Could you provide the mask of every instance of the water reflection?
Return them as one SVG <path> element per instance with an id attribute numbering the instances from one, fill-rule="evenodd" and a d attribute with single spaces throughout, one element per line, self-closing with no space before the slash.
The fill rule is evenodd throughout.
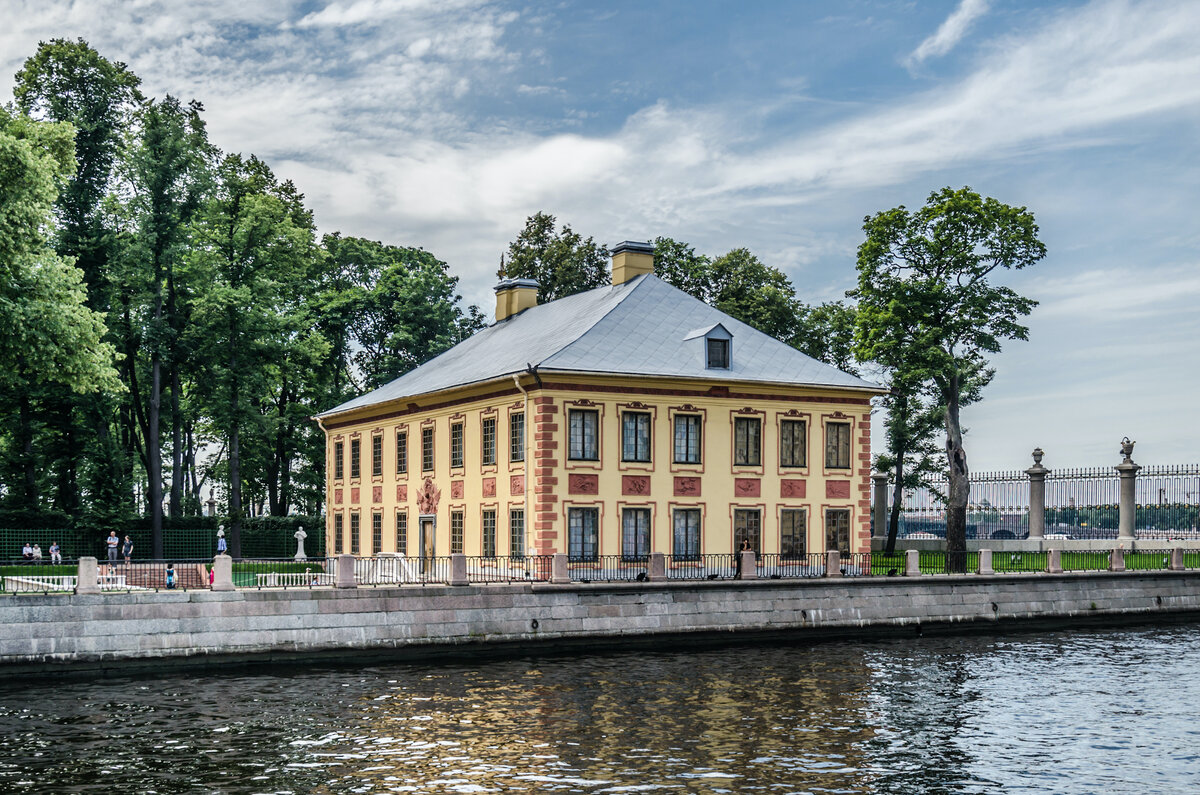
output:
<path id="1" fill-rule="evenodd" d="M 1050 792 L 1186 790 L 1200 770 L 1189 707 L 1200 694 L 1194 671 L 1200 660 L 1200 641 L 1191 627 L 1110 632 L 739 648 L 707 652 L 630 653 L 461 665 L 371 667 L 354 671 L 282 669 L 273 674 L 180 676 L 0 688 L 0 792 L 528 792 L 988 792 L 1007 787 Z"/>

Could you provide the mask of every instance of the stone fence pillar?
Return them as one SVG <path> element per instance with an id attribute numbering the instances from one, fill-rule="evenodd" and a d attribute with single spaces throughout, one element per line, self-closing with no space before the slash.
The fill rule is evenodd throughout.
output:
<path id="1" fill-rule="evenodd" d="M 91 594 L 100 593 L 98 574 L 98 560 L 94 557 L 80 557 L 78 561 L 77 582 L 74 594 Z"/>
<path id="2" fill-rule="evenodd" d="M 888 508 L 887 492 L 888 478 L 887 474 L 881 473 L 872 474 L 873 488 L 873 520 L 872 537 L 877 538 L 883 538 L 887 536 Z"/>
<path id="3" fill-rule="evenodd" d="M 660 552 L 652 552 L 649 556 L 647 572 L 648 581 L 655 582 L 661 582 L 668 580 L 666 569 L 665 554 Z"/>
<path id="4" fill-rule="evenodd" d="M 904 576 L 921 576 L 919 563 L 920 559 L 920 551 L 912 549 L 906 551 L 906 566 Z"/>
<path id="5" fill-rule="evenodd" d="M 1046 572 L 1052 574 L 1058 574 L 1062 573 L 1061 556 L 1061 550 L 1057 548 L 1048 550 L 1047 556 L 1047 563 Z"/>
<path id="6" fill-rule="evenodd" d="M 465 586 L 469 584 L 469 578 L 467 570 L 467 563 L 465 554 L 461 553 L 452 553 L 450 556 L 450 569 L 449 586 Z"/>
<path id="7" fill-rule="evenodd" d="M 343 589 L 356 588 L 357 586 L 356 569 L 356 556 L 352 554 L 339 554 L 336 558 L 335 588 Z"/>
<path id="8" fill-rule="evenodd" d="M 992 550 L 984 549 L 979 550 L 979 561 L 978 574 L 983 575 L 990 575 L 994 574 L 992 554 Z"/>
<path id="9" fill-rule="evenodd" d="M 552 560 L 551 584 L 564 584 L 571 583 L 568 566 L 568 555 L 565 553 L 554 553 Z"/>
<path id="10" fill-rule="evenodd" d="M 213 578 L 211 590 L 216 591 L 230 591 L 234 590 L 234 585 L 232 577 L 232 559 L 229 555 L 219 554 L 214 557 L 213 564 Z"/>
<path id="11" fill-rule="evenodd" d="M 841 567 L 841 555 L 840 550 L 827 550 L 826 556 L 825 577 L 836 578 L 842 576 Z"/>
<path id="12" fill-rule="evenodd" d="M 737 552 L 740 556 L 740 579 L 747 580 L 757 579 L 757 558 L 756 553 L 752 550 L 745 550 Z"/>
<path id="13" fill-rule="evenodd" d="M 1109 571 L 1114 572 L 1125 572 L 1124 549 L 1119 546 L 1111 551 L 1109 558 Z"/>
<path id="14" fill-rule="evenodd" d="M 1041 448 L 1037 446 L 1032 453 L 1035 464 L 1025 471 L 1030 480 L 1029 517 L 1029 539 L 1040 539 L 1044 537 L 1045 519 L 1045 479 L 1050 470 L 1043 466 L 1041 462 L 1044 454 Z"/>
<path id="15" fill-rule="evenodd" d="M 1125 456 L 1123 461 L 1115 467 L 1120 477 L 1119 506 L 1119 529 L 1118 540 L 1122 542 L 1132 542 L 1135 536 L 1136 488 L 1136 473 L 1142 468 L 1134 462 L 1131 457 L 1135 443 L 1126 437 L 1122 441 L 1121 451 Z"/>
<path id="16" fill-rule="evenodd" d="M 1185 570 L 1184 555 L 1183 547 L 1179 546 L 1172 548 L 1170 560 L 1169 569 L 1173 571 L 1180 571 Z"/>

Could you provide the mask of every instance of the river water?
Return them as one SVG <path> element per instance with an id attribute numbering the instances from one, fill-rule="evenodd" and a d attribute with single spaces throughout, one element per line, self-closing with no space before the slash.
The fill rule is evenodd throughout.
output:
<path id="1" fill-rule="evenodd" d="M 67 682 L 10 682 L 0 685 L 0 792 L 317 793 L 444 792 L 718 793 L 941 793 L 945 792 L 1158 793 L 1200 791 L 1200 626 L 1170 626 L 1144 629 L 738 647 L 711 651 L 636 652 L 430 665 L 403 664 L 358 668 L 282 668 L 272 673 L 217 673 Z"/>

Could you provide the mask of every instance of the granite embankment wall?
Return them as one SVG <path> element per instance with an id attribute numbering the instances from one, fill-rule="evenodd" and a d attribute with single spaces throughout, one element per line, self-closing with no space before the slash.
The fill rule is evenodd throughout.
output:
<path id="1" fill-rule="evenodd" d="M 172 664 L 198 665 L 309 659 L 428 658 L 444 654 L 539 653 L 574 648 L 677 647 L 682 643 L 718 643 L 767 637 L 789 639 L 926 632 L 989 631 L 1004 627 L 1093 625 L 1170 618 L 1190 621 L 1200 616 L 1200 571 L 1116 573 L 942 576 L 818 580 L 560 585 L 545 584 L 329 589 L 206 591 L 7 597 L 0 600 L 0 671 L 7 673 L 129 671 Z"/>

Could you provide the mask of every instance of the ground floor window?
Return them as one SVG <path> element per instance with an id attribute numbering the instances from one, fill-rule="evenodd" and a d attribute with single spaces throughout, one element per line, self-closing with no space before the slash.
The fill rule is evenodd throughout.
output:
<path id="1" fill-rule="evenodd" d="M 839 550 L 843 556 L 848 556 L 851 551 L 850 524 L 850 511 L 846 509 L 828 509 L 826 513 L 825 524 L 826 534 L 826 551 Z"/>
<path id="2" fill-rule="evenodd" d="M 407 555 L 407 550 L 408 530 L 407 513 L 403 511 L 396 513 L 396 553 L 403 555 Z"/>
<path id="3" fill-rule="evenodd" d="M 639 560 L 648 557 L 650 550 L 650 525 L 651 513 L 649 509 L 643 508 L 625 508 L 622 513 L 622 557 L 626 560 Z"/>
<path id="4" fill-rule="evenodd" d="M 451 554 L 459 553 L 463 553 L 464 547 L 464 515 L 462 511 L 452 511 L 450 514 L 450 536 Z"/>
<path id="5" fill-rule="evenodd" d="M 783 509 L 781 513 L 780 528 L 780 549 L 782 558 L 802 559 L 806 551 L 806 511 L 802 509 Z"/>
<path id="6" fill-rule="evenodd" d="M 570 508 L 568 512 L 568 549 L 569 559 L 573 561 L 597 561 L 599 556 L 598 547 L 598 522 L 599 510 L 595 508 Z"/>
<path id="7" fill-rule="evenodd" d="M 382 550 L 382 513 L 372 513 L 372 555 L 378 555 Z"/>
<path id="8" fill-rule="evenodd" d="M 700 545 L 700 509 L 676 509 L 673 515 L 673 541 L 672 554 L 676 560 L 698 560 L 701 554 Z"/>
<path id="9" fill-rule="evenodd" d="M 493 558 L 496 557 L 496 510 L 486 510 L 482 512 L 481 529 L 482 533 L 481 548 L 481 553 L 483 557 Z"/>
<path id="10" fill-rule="evenodd" d="M 351 547 L 350 552 L 354 555 L 358 555 L 360 550 L 360 516 L 357 512 L 350 515 L 350 541 Z"/>
<path id="11" fill-rule="evenodd" d="M 335 552 L 339 554 L 343 553 L 345 549 L 344 544 L 344 526 L 343 517 L 340 513 L 334 515 L 335 543 Z"/>
<path id="12" fill-rule="evenodd" d="M 510 555 L 514 558 L 523 558 L 525 555 L 525 514 L 524 509 L 515 508 L 510 510 Z"/>
<path id="13" fill-rule="evenodd" d="M 742 548 L 743 541 L 747 540 L 751 543 L 749 548 L 757 553 L 761 551 L 761 512 L 757 509 L 734 509 L 734 550 L 739 552 Z"/>

